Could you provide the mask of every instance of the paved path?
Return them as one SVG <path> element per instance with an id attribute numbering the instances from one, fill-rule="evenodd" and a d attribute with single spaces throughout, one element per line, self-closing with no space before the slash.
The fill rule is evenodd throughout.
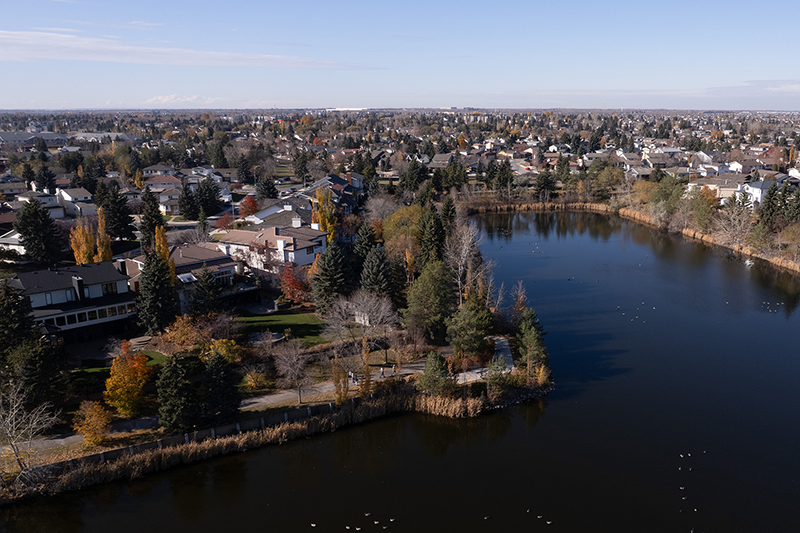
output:
<path id="1" fill-rule="evenodd" d="M 508 340 L 507 338 L 503 337 L 491 337 L 495 342 L 495 357 L 501 357 L 501 356 L 505 359 L 507 371 L 512 371 L 514 368 L 514 363 Z"/>

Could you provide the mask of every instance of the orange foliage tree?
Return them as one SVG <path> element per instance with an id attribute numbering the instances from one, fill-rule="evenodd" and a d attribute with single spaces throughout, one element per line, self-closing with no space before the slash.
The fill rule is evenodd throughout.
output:
<path id="1" fill-rule="evenodd" d="M 110 425 L 111 415 L 99 402 L 91 401 L 83 401 L 75 416 L 73 423 L 73 428 L 78 434 L 83 436 L 85 444 L 92 445 L 96 445 L 101 444 L 110 431 Z"/>
<path id="2" fill-rule="evenodd" d="M 81 216 L 77 225 L 70 230 L 70 244 L 73 251 L 76 264 L 89 264 L 93 263 L 94 253 L 94 240 L 91 228 L 87 219 Z"/>
<path id="3" fill-rule="evenodd" d="M 239 209 L 240 217 L 243 219 L 258 212 L 258 204 L 254 196 L 247 195 L 239 204 Z"/>
<path id="4" fill-rule="evenodd" d="M 113 361 L 110 376 L 106 381 L 106 390 L 104 394 L 105 401 L 124 416 L 133 416 L 140 412 L 144 402 L 143 389 L 150 375 L 150 369 L 146 366 L 147 356 L 142 352 L 130 354 L 130 341 L 123 341 L 120 355 Z"/>
<path id="5" fill-rule="evenodd" d="M 98 225 L 96 239 L 97 251 L 94 257 L 94 262 L 100 262 L 109 261 L 112 259 L 111 238 L 106 232 L 105 212 L 101 206 L 98 210 Z"/>

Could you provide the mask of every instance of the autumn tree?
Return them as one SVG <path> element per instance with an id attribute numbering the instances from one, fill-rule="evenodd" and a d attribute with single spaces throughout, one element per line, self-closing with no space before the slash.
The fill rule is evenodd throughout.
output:
<path id="1" fill-rule="evenodd" d="M 295 302 L 301 302 L 305 300 L 308 292 L 307 287 L 302 277 L 293 263 L 285 263 L 282 269 L 279 278 L 279 287 L 284 297 L 289 300 Z"/>
<path id="2" fill-rule="evenodd" d="M 312 222 L 320 223 L 320 230 L 328 233 L 327 239 L 329 243 L 333 242 L 335 236 L 337 220 L 336 217 L 336 208 L 332 198 L 332 194 L 330 188 L 318 188 L 316 194 L 316 201 L 312 209 Z"/>
<path id="3" fill-rule="evenodd" d="M 100 402 L 92 401 L 83 401 L 73 420 L 73 429 L 80 435 L 84 437 L 84 443 L 91 446 L 102 444 L 102 443 L 110 432 L 111 414 L 104 408 Z"/>
<path id="4" fill-rule="evenodd" d="M 218 229 L 226 230 L 230 230 L 233 226 L 234 222 L 234 218 L 231 214 L 226 212 L 216 220 L 215 227 Z"/>
<path id="5" fill-rule="evenodd" d="M 74 258 L 76 265 L 89 264 L 94 263 L 95 251 L 95 240 L 88 219 L 84 217 L 80 217 L 77 224 L 70 230 L 70 244 L 73 251 Z"/>
<path id="6" fill-rule="evenodd" d="M 248 195 L 239 203 L 239 213 L 241 218 L 243 219 L 258 212 L 259 211 L 258 204 L 254 196 Z"/>
<path id="7" fill-rule="evenodd" d="M 103 208 L 102 207 L 98 209 L 98 225 L 96 237 L 96 253 L 94 256 L 94 262 L 100 262 L 109 261 L 112 259 L 111 238 L 106 232 L 106 216 Z"/>
<path id="8" fill-rule="evenodd" d="M 141 411 L 144 401 L 143 388 L 149 378 L 150 372 L 147 366 L 147 356 L 142 352 L 130 354 L 130 341 L 123 341 L 120 353 L 113 361 L 109 377 L 106 381 L 106 388 L 104 395 L 106 402 L 113 407 L 122 415 L 126 417 L 133 417 Z"/>

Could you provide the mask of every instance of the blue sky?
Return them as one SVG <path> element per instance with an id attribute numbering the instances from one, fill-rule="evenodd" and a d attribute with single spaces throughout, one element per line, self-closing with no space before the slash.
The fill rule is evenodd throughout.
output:
<path id="1" fill-rule="evenodd" d="M 4 7 L 0 30 L 0 64 L 4 80 L 0 93 L 0 109 L 364 107 L 621 108 L 800 110 L 800 73 L 791 31 L 800 13 L 799 2 L 767 0 L 756 2 L 710 0 L 651 2 L 574 0 L 566 2 L 532 0 L 507 4 L 472 1 L 268 1 L 142 0 L 135 2 L 76 0 L 12 0 Z"/>

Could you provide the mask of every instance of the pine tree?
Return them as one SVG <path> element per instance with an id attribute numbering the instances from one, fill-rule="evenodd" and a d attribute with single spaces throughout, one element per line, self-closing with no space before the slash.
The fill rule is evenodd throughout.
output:
<path id="1" fill-rule="evenodd" d="M 273 199 L 278 198 L 278 192 L 273 179 L 266 177 L 257 181 L 256 188 L 256 199 L 260 201 L 266 199 Z"/>
<path id="2" fill-rule="evenodd" d="M 0 357 L 4 356 L 9 349 L 17 345 L 24 339 L 31 335 L 34 324 L 29 299 L 21 295 L 17 289 L 10 285 L 8 280 L 1 280 L 0 285 Z"/>
<path id="3" fill-rule="evenodd" d="M 356 270 L 359 271 L 370 252 L 376 245 L 375 240 L 375 233 L 371 224 L 367 222 L 363 222 L 358 231 L 354 247 L 354 257 L 356 265 Z"/>
<path id="4" fill-rule="evenodd" d="M 76 265 L 88 264 L 93 263 L 95 255 L 94 252 L 95 241 L 88 221 L 85 217 L 80 217 L 77 224 L 70 231 L 70 244 L 73 251 L 74 258 Z"/>
<path id="5" fill-rule="evenodd" d="M 35 177 L 36 187 L 37 191 L 44 192 L 48 192 L 51 194 L 55 194 L 55 174 L 49 170 L 48 165 L 44 164 L 36 171 Z"/>
<path id="6" fill-rule="evenodd" d="M 441 219 L 443 226 L 448 234 L 452 227 L 455 221 L 456 211 L 454 202 L 451 195 L 447 195 L 445 199 L 442 204 Z"/>
<path id="7" fill-rule="evenodd" d="M 147 253 L 141 276 L 140 292 L 138 296 L 138 324 L 146 330 L 148 335 L 152 335 L 161 331 L 172 322 L 177 313 L 177 308 L 172 276 L 168 264 L 159 253 Z"/>
<path id="8" fill-rule="evenodd" d="M 238 160 L 236 165 L 237 167 L 237 180 L 242 183 L 249 184 L 253 181 L 253 175 L 250 169 L 250 164 L 246 156 L 242 155 Z"/>
<path id="9" fill-rule="evenodd" d="M 763 199 L 760 212 L 759 221 L 768 231 L 772 231 L 773 225 L 776 219 L 780 214 L 779 207 L 778 188 L 774 181 L 768 189 Z"/>
<path id="10" fill-rule="evenodd" d="M 364 263 L 361 278 L 361 288 L 374 293 L 387 296 L 391 294 L 391 273 L 390 266 L 387 260 L 384 247 L 379 245 L 373 247 L 370 251 Z"/>
<path id="11" fill-rule="evenodd" d="M 240 398 L 238 388 L 239 376 L 222 353 L 212 349 L 212 353 L 206 363 L 202 381 L 203 385 L 203 395 L 204 423 L 212 425 L 217 425 L 235 420 L 239 410 Z"/>
<path id="12" fill-rule="evenodd" d="M 94 194 L 94 198 L 95 204 L 99 207 L 103 207 L 107 205 L 109 192 L 109 188 L 104 182 L 100 182 L 97 186 Z M 80 179 L 84 179 L 80 175 L 79 176 Z"/>
<path id="13" fill-rule="evenodd" d="M 197 358 L 175 355 L 167 358 L 161 369 L 157 381 L 157 391 L 159 406 L 159 422 L 169 434 L 188 432 L 198 421 L 201 412 L 200 399 L 197 391 L 197 387 L 193 380 L 197 372 Z"/>
<path id="14" fill-rule="evenodd" d="M 180 214 L 185 220 L 197 220 L 200 208 L 197 200 L 193 192 L 188 184 L 184 184 L 178 198 L 178 206 Z"/>
<path id="15" fill-rule="evenodd" d="M 113 186 L 108 189 L 104 207 L 106 230 L 109 236 L 116 239 L 126 239 L 133 240 L 135 236 L 134 232 L 135 228 L 126 197 L 121 195 L 117 186 Z"/>
<path id="16" fill-rule="evenodd" d="M 21 174 L 21 178 L 25 181 L 26 187 L 30 187 L 30 183 L 35 181 L 36 177 L 36 174 L 29 163 L 23 163 L 23 169 Z"/>
<path id="17" fill-rule="evenodd" d="M 348 293 L 350 289 L 351 272 L 345 255 L 335 243 L 330 243 L 324 253 L 320 255 L 317 264 L 317 270 L 313 278 L 313 285 L 312 289 L 315 303 L 319 312 L 324 314 L 335 298 Z"/>
<path id="18" fill-rule="evenodd" d="M 103 207 L 98 209 L 98 225 L 96 237 L 96 247 L 97 251 L 94 257 L 94 262 L 100 262 L 109 261 L 112 259 L 111 238 L 106 232 L 106 219 Z"/>
<path id="19" fill-rule="evenodd" d="M 420 256 L 420 264 L 423 268 L 430 261 L 442 259 L 442 250 L 444 245 L 445 235 L 441 220 L 434 207 L 425 212 L 423 216 L 420 220 L 420 245 L 421 249 Z"/>
<path id="20" fill-rule="evenodd" d="M 20 240 L 26 251 L 25 255 L 37 264 L 51 264 L 56 262 L 61 254 L 63 247 L 61 235 L 57 230 L 54 222 L 47 211 L 37 201 L 33 200 L 24 204 L 13 224 L 14 229 L 20 234 Z"/>
<path id="21" fill-rule="evenodd" d="M 153 243 L 156 228 L 164 225 L 164 219 L 160 212 L 158 205 L 158 201 L 155 195 L 148 186 L 145 189 L 142 195 L 142 214 L 140 218 L 140 227 L 142 251 L 146 251 L 150 249 Z"/>
<path id="22" fill-rule="evenodd" d="M 46 341 L 29 334 L 29 336 L 9 351 L 8 360 L 13 370 L 15 381 L 21 385 L 26 397 L 27 408 L 35 408 L 47 402 L 57 406 L 62 398 L 63 385 L 57 358 L 53 346 Z"/>
<path id="23" fill-rule="evenodd" d="M 214 215 L 219 212 L 219 188 L 215 182 L 210 178 L 205 178 L 198 186 L 197 194 L 196 194 L 199 206 L 207 216 Z"/>
<path id="24" fill-rule="evenodd" d="M 221 295 L 221 288 L 215 279 L 212 273 L 204 262 L 201 271 L 198 277 L 192 293 L 191 304 L 193 315 L 204 315 L 218 310 L 219 302 Z"/>
<path id="25" fill-rule="evenodd" d="M 450 316 L 453 305 L 453 290 L 451 284 L 452 274 L 443 262 L 436 260 L 427 263 L 419 277 L 410 288 L 408 294 L 408 308 L 403 312 L 406 323 L 424 327 L 431 339 L 440 338 L 444 332 L 445 319 Z"/>

